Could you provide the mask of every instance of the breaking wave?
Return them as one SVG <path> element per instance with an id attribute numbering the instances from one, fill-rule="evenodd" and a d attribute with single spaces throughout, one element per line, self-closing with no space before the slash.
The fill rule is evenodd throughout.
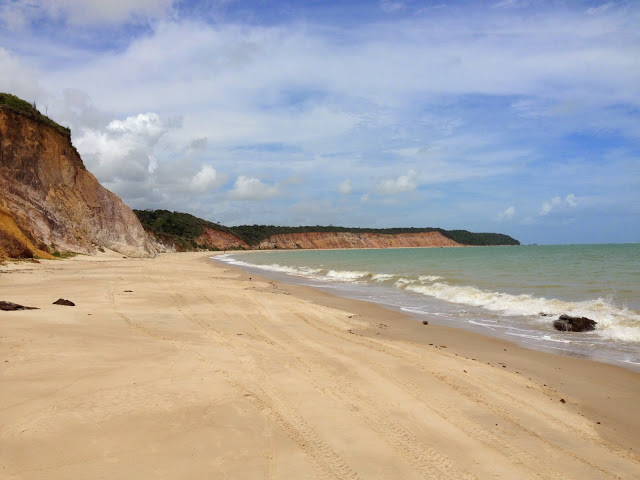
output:
<path id="1" fill-rule="evenodd" d="M 556 317 L 563 314 L 580 317 L 584 316 L 593 319 L 598 323 L 596 331 L 604 337 L 614 340 L 633 341 L 640 341 L 640 314 L 627 308 L 620 308 L 600 298 L 592 300 L 576 302 L 552 299 L 525 294 L 516 295 L 498 292 L 487 291 L 471 286 L 450 285 L 444 282 L 438 282 L 430 284 L 422 284 L 411 283 L 403 284 L 396 282 L 395 287 L 453 303 L 467 305 L 481 308 L 507 316 L 514 316 L 535 317 L 542 323 L 549 323 L 549 317 Z"/>

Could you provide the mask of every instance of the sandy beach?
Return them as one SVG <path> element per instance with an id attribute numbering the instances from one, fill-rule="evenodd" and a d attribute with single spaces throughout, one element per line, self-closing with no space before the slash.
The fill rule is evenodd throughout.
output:
<path id="1" fill-rule="evenodd" d="M 141 478 L 213 479 L 529 479 L 637 479 L 640 471 L 640 374 L 614 366 L 523 349 L 507 342 L 457 330 L 420 323 L 376 305 L 335 297 L 309 288 L 275 283 L 211 261 L 209 253 L 164 254 L 154 259 L 130 259 L 108 251 L 95 257 L 81 256 L 66 260 L 0 264 L 0 299 L 39 309 L 0 313 L 0 479 Z M 75 307 L 52 305 L 59 297 L 75 302 Z"/>

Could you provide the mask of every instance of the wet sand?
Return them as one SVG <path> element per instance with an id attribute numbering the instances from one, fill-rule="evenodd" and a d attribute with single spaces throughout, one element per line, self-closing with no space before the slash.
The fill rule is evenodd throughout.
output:
<path id="1" fill-rule="evenodd" d="M 419 323 L 402 314 L 371 304 L 337 297 L 306 287 L 280 284 L 210 261 L 207 253 L 166 254 L 154 259 L 125 259 L 109 252 L 98 256 L 0 267 L 0 299 L 35 307 L 39 310 L 0 313 L 0 358 L 2 389 L 0 400 L 0 478 L 43 479 L 70 478 L 404 478 L 598 478 L 636 478 L 640 468 L 640 415 L 640 374 L 614 366 L 524 349 L 503 341 L 463 331 Z M 60 297 L 75 301 L 76 307 L 51 305 Z"/>

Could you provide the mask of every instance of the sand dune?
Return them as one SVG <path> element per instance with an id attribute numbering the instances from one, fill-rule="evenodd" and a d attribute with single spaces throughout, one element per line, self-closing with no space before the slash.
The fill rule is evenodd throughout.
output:
<path id="1" fill-rule="evenodd" d="M 511 344 L 445 328 L 419 325 L 403 316 L 372 305 L 332 297 L 308 289 L 269 282 L 209 261 L 207 253 L 165 254 L 155 259 L 126 259 L 113 255 L 0 267 L 0 299 L 41 308 L 33 311 L 0 312 L 0 359 L 2 386 L 0 401 L 0 478 L 39 479 L 98 478 L 365 479 L 638 478 L 640 437 L 637 403 L 640 399 L 640 374 L 610 366 L 520 349 Z M 51 305 L 60 296 L 76 302 L 76 307 Z"/>

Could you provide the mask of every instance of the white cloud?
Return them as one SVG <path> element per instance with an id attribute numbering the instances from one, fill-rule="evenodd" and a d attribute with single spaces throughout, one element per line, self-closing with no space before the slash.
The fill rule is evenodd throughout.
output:
<path id="1" fill-rule="evenodd" d="M 574 194 L 568 194 L 563 201 L 562 197 L 556 196 L 549 200 L 544 202 L 540 210 L 539 215 L 547 215 L 551 212 L 555 210 L 566 210 L 570 208 L 576 208 L 578 204 L 577 200 Z"/>
<path id="2" fill-rule="evenodd" d="M 341 194 L 346 195 L 352 192 L 353 188 L 352 181 L 349 179 L 345 180 L 339 184 L 338 189 L 338 190 Z"/>
<path id="3" fill-rule="evenodd" d="M 77 129 L 73 135 L 73 142 L 87 167 L 105 186 L 122 197 L 125 202 L 133 207 L 155 207 L 168 206 L 175 208 L 175 203 L 206 192 L 223 184 L 227 176 L 219 174 L 212 166 L 204 164 L 194 167 L 191 157 L 192 148 L 188 145 L 183 147 L 168 138 L 180 128 L 176 121 L 165 121 L 157 113 L 149 112 L 109 121 L 104 127 L 88 127 Z M 99 118 L 104 116 L 103 112 L 96 111 L 91 114 Z"/>
<path id="4" fill-rule="evenodd" d="M 418 185 L 417 176 L 417 172 L 413 170 L 410 170 L 406 175 L 402 175 L 398 177 L 382 181 L 377 187 L 377 193 L 384 195 L 388 195 L 412 191 L 416 189 Z"/>
<path id="5" fill-rule="evenodd" d="M 390 13 L 405 9 L 405 4 L 402 2 L 398 1 L 382 0 L 379 5 L 380 5 L 381 10 L 385 12 L 386 13 Z"/>
<path id="6" fill-rule="evenodd" d="M 229 194 L 229 198 L 236 200 L 263 200 L 275 197 L 280 194 L 279 190 L 277 186 L 270 186 L 265 184 L 257 178 L 253 177 L 247 177 L 242 175 L 237 178 L 233 189 Z"/>
<path id="7" fill-rule="evenodd" d="M 113 120 L 103 130 L 86 128 L 78 136 L 74 136 L 74 142 L 88 167 L 101 181 L 111 182 L 117 179 L 138 180 L 146 179 L 150 171 L 155 170 L 153 156 L 153 151 L 161 137 L 167 133 L 171 126 L 163 123 L 157 113 L 143 113 L 128 117 L 124 120 Z"/>
<path id="8" fill-rule="evenodd" d="M 192 179 L 190 183 L 192 189 L 201 193 L 211 189 L 219 187 L 225 181 L 225 177 L 218 174 L 214 168 L 209 165 L 203 165 L 200 170 Z"/>
<path id="9" fill-rule="evenodd" d="M 23 28 L 29 23 L 44 18 L 66 21 L 72 24 L 81 25 L 88 25 L 104 23 L 113 23 L 162 18 L 171 12 L 172 0 L 49 0 L 45 1 L 29 0 L 19 0 L 10 2 L 0 8 L 0 13 L 6 24 L 12 28 Z"/>
<path id="10" fill-rule="evenodd" d="M 615 7 L 615 3 L 613 2 L 608 2 L 596 7 L 591 7 L 586 10 L 586 14 L 589 15 L 598 15 L 604 13 L 609 10 Z"/>
<path id="11" fill-rule="evenodd" d="M 498 219 L 501 220 L 508 220 L 514 217 L 515 213 L 515 208 L 514 206 L 510 206 L 498 214 Z"/>
<path id="12" fill-rule="evenodd" d="M 528 1 L 516 0 L 504 0 L 499 2 L 492 5 L 491 7 L 494 8 L 518 8 L 522 7 L 527 6 L 529 2 Z"/>

